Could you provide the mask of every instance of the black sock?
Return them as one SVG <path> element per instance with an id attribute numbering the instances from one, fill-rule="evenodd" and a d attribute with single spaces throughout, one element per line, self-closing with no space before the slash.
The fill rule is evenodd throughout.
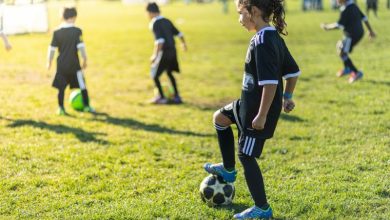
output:
<path id="1" fill-rule="evenodd" d="M 157 88 L 159 92 L 161 98 L 164 98 L 165 97 L 163 92 L 162 87 L 160 82 L 159 77 L 154 77 L 154 81 Z"/>
<path id="2" fill-rule="evenodd" d="M 84 90 L 81 90 L 83 101 L 84 106 L 89 106 L 89 99 L 88 92 L 85 88 Z"/>
<path id="3" fill-rule="evenodd" d="M 358 71 L 356 67 L 354 65 L 352 61 L 349 57 L 349 56 L 344 54 L 344 55 L 341 56 L 341 58 L 343 61 L 345 68 L 350 68 L 350 70 L 356 72 Z"/>
<path id="4" fill-rule="evenodd" d="M 233 171 L 235 168 L 235 160 L 234 143 L 234 139 L 233 132 L 230 126 L 226 127 L 215 124 L 214 126 L 215 126 L 217 133 L 219 145 L 223 160 L 224 168 L 229 171 Z"/>
<path id="5" fill-rule="evenodd" d="M 174 94 L 175 96 L 179 96 L 179 94 L 177 86 L 176 81 L 172 73 L 173 72 L 169 72 L 167 73 L 172 85 L 174 89 Z"/>
<path id="6" fill-rule="evenodd" d="M 64 108 L 64 97 L 65 89 L 59 89 L 58 94 L 58 103 L 59 107 Z"/>
<path id="7" fill-rule="evenodd" d="M 255 205 L 260 208 L 261 208 L 267 204 L 267 200 L 266 196 L 264 183 L 262 175 L 260 168 L 257 163 L 255 157 L 248 156 L 241 153 L 240 152 L 239 157 L 244 169 L 244 173 L 247 184 L 248 187 L 252 197 L 255 202 Z"/>

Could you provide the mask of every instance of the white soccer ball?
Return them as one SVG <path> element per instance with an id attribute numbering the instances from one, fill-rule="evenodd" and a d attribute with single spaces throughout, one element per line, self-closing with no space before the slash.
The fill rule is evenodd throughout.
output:
<path id="1" fill-rule="evenodd" d="M 201 182 L 200 187 L 200 194 L 203 201 L 209 206 L 227 205 L 231 204 L 235 194 L 235 189 L 234 184 L 223 181 L 223 179 L 217 176 L 213 175 L 209 175 Z"/>

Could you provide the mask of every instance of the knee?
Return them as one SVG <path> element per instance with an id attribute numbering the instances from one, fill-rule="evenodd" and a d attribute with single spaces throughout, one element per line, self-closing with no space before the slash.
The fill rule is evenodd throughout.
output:
<path id="1" fill-rule="evenodd" d="M 221 126 L 230 126 L 232 123 L 230 119 L 224 115 L 223 115 L 219 110 L 215 112 L 213 116 L 213 123 L 216 124 L 220 125 Z"/>

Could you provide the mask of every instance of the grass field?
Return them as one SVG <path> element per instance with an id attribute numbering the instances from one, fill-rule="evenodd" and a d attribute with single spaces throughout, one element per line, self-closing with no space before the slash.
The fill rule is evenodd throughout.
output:
<path id="1" fill-rule="evenodd" d="M 246 49 L 252 34 L 246 32 L 237 22 L 238 16 L 230 3 L 230 14 L 224 15 L 219 3 L 186 6 L 180 2 L 162 7 L 163 14 L 172 19 L 188 40 L 189 52 L 179 52 L 182 74 L 178 75 L 178 81 L 186 104 L 179 106 L 152 106 L 144 102 L 153 96 L 153 85 L 149 75 L 149 58 L 154 45 L 143 6 L 124 6 L 117 2 L 80 1 L 78 25 L 83 28 L 89 61 L 86 77 L 93 105 L 101 114 L 94 116 L 69 110 L 71 117 L 56 117 L 56 91 L 51 86 L 53 72 L 45 69 L 47 47 L 51 39 L 51 33 L 14 36 L 9 38 L 14 48 L 10 53 L 0 50 L 0 219 L 231 219 L 233 214 L 252 205 L 252 201 L 246 186 L 241 165 L 238 164 L 239 175 L 236 184 L 236 197 L 232 206 L 210 209 L 200 199 L 197 188 L 206 174 L 202 168 L 203 162 L 219 162 L 221 158 L 212 124 L 212 115 L 215 110 L 239 97 Z M 338 11 L 311 12 L 301 13 L 298 0 L 288 1 L 287 17 L 289 36 L 285 39 L 303 71 L 295 94 L 296 110 L 290 115 L 282 115 L 274 138 L 267 142 L 259 163 L 264 173 L 267 193 L 277 219 L 390 219 L 390 86 L 389 73 L 390 11 L 381 6 L 378 19 L 370 16 L 370 22 L 379 37 L 371 43 L 367 37 L 355 48 L 352 57 L 357 66 L 365 72 L 364 79 L 352 85 L 348 84 L 346 79 L 337 79 L 334 73 L 342 66 L 335 52 L 335 42 L 342 37 L 341 31 L 325 32 L 319 28 L 319 23 L 337 21 Z M 58 13 L 61 3 L 49 3 L 51 29 L 59 24 Z"/>

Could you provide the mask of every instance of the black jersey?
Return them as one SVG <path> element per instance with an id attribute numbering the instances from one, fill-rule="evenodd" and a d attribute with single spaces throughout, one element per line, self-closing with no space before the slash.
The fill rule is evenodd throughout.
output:
<path id="1" fill-rule="evenodd" d="M 354 4 L 352 0 L 349 0 L 345 6 L 341 8 L 341 14 L 338 22 L 337 22 L 340 27 L 344 29 L 344 34 L 348 37 L 352 38 L 353 40 L 357 40 L 361 38 L 363 36 L 364 32 L 362 21 L 367 20 L 367 18 L 361 11 L 355 3 Z"/>
<path id="2" fill-rule="evenodd" d="M 153 31 L 156 43 L 163 43 L 163 51 L 176 51 L 174 37 L 177 36 L 182 36 L 182 35 L 179 31 L 173 24 L 171 21 L 161 16 L 156 16 L 158 17 L 153 18 L 150 24 L 150 29 Z"/>
<path id="3" fill-rule="evenodd" d="M 57 73 L 64 74 L 76 74 L 77 71 L 81 69 L 78 54 L 78 49 L 84 46 L 82 35 L 82 29 L 78 28 L 71 24 L 64 24 L 58 29 L 54 32 L 51 44 L 52 49 L 58 48 L 59 54 L 57 58 Z"/>
<path id="4" fill-rule="evenodd" d="M 247 53 L 245 63 L 245 70 L 243 80 L 239 117 L 241 122 L 241 131 L 249 135 L 266 139 L 272 137 L 282 108 L 283 86 L 283 78 L 297 77 L 300 73 L 298 66 L 289 51 L 284 41 L 280 36 L 274 27 L 266 27 L 261 30 L 251 39 Z M 259 131 L 252 129 L 252 121 L 258 113 L 261 101 L 263 86 L 268 84 L 273 84 L 277 85 L 277 90 L 267 116 L 267 119 L 264 130 Z"/>

